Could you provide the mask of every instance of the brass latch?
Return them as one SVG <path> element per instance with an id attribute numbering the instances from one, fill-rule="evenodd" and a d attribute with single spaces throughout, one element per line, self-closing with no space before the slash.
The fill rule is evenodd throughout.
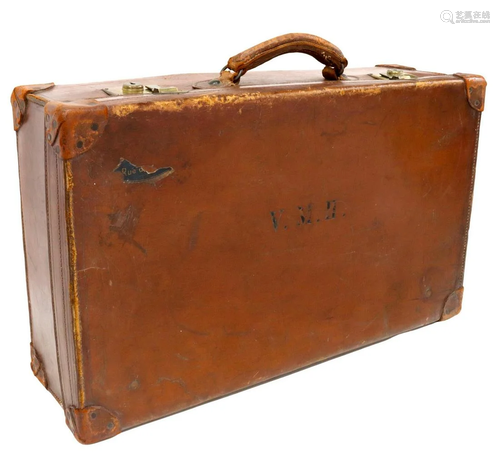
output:
<path id="1" fill-rule="evenodd" d="M 166 94 L 178 94 L 185 93 L 188 91 L 180 90 L 176 87 L 172 86 L 165 87 L 158 85 L 146 85 L 139 83 L 133 82 L 129 82 L 122 85 L 122 87 L 114 88 L 104 88 L 101 90 L 110 96 L 139 95 Z"/>
<path id="2" fill-rule="evenodd" d="M 413 75 L 407 73 L 402 70 L 392 69 L 385 70 L 387 71 L 374 74 L 369 74 L 372 78 L 383 80 L 403 80 L 416 79 L 417 77 Z"/>

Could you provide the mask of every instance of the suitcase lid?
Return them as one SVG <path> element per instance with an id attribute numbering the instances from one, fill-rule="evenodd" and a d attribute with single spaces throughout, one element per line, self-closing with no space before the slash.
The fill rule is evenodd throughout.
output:
<path id="1" fill-rule="evenodd" d="M 373 67 L 344 70 L 348 63 L 340 49 L 323 39 L 310 34 L 286 34 L 261 43 L 230 58 L 219 74 L 213 73 L 184 74 L 75 85 L 57 85 L 52 84 L 16 87 L 11 98 L 14 115 L 14 129 L 19 130 L 28 100 L 43 106 L 51 102 L 59 104 L 59 111 L 76 110 L 84 111 L 90 109 L 93 113 L 110 111 L 115 115 L 124 116 L 138 109 L 180 110 L 188 99 L 194 105 L 214 104 L 238 100 L 242 97 L 252 99 L 271 94 L 301 93 L 323 91 L 341 96 L 352 91 L 378 92 L 394 85 L 405 85 L 418 86 L 450 83 L 463 85 L 465 79 L 465 92 L 473 109 L 482 111 L 484 104 L 485 82 L 482 77 L 466 74 L 447 75 L 434 72 L 418 71 L 412 67 L 390 64 L 383 64 Z M 300 52 L 310 55 L 325 66 L 322 72 L 317 71 L 285 71 L 247 72 L 275 57 L 289 52 Z M 55 116 L 59 126 L 65 116 Z M 54 133 L 48 133 L 53 137 L 58 134 L 54 125 Z"/>
<path id="2" fill-rule="evenodd" d="M 231 85 L 216 85 L 220 81 L 218 73 L 181 74 L 71 85 L 43 85 L 43 89 L 36 89 L 26 95 L 28 100 L 43 105 L 51 101 L 70 103 L 90 99 L 108 105 L 155 102 L 166 100 L 179 100 L 203 96 L 232 95 L 236 96 L 256 92 L 297 91 L 315 89 L 326 90 L 367 89 L 390 85 L 410 84 L 414 85 L 425 82 L 457 81 L 458 77 L 435 72 L 423 71 L 397 65 L 378 65 L 371 67 L 348 69 L 340 80 L 333 81 L 325 80 L 317 70 L 275 71 L 253 71 L 237 84 Z M 127 91 L 124 87 L 132 88 Z M 134 85 L 138 90 L 134 91 Z"/>

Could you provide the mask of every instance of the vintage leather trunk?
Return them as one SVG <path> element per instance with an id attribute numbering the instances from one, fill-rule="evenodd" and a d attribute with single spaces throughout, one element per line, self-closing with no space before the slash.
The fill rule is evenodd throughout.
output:
<path id="1" fill-rule="evenodd" d="M 448 318 L 460 312 L 466 248 L 480 120 L 486 84 L 482 77 L 468 74 L 447 75 L 391 65 L 344 70 L 347 62 L 338 48 L 314 36 L 295 34 L 279 37 L 233 57 L 221 74 L 176 75 L 130 81 L 67 86 L 41 85 L 16 87 L 12 99 L 18 142 L 23 223 L 32 338 L 32 371 L 64 407 L 67 423 L 79 441 L 91 444 L 130 428 L 407 331 Z M 327 66 L 324 71 L 246 72 L 274 56 L 291 51 L 307 52 Z"/>

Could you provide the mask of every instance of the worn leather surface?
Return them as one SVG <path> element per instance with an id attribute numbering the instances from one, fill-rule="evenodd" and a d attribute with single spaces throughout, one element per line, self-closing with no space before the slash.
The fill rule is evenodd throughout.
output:
<path id="1" fill-rule="evenodd" d="M 31 341 L 39 360 L 43 365 L 43 383 L 59 400 L 63 399 L 59 376 L 53 311 L 52 306 L 52 284 L 49 257 L 49 239 L 48 230 L 46 185 L 47 185 L 43 107 L 28 102 L 25 110 L 26 120 L 22 128 L 18 132 L 18 150 L 24 241 L 28 296 L 30 308 L 31 334 Z"/>
<path id="2" fill-rule="evenodd" d="M 104 92 L 102 88 L 120 88 L 123 83 L 132 81 L 146 85 L 174 86 L 184 91 L 190 91 L 185 95 L 155 95 L 118 97 L 117 103 L 128 101 L 140 101 L 172 99 L 195 96 L 201 92 L 192 89 L 193 84 L 200 81 L 208 81 L 219 77 L 218 71 L 213 73 L 185 74 L 150 77 L 134 77 L 126 80 L 108 81 L 82 85 L 57 85 L 40 93 L 36 93 L 37 101 L 42 104 L 47 102 L 88 101 L 111 102 L 112 98 Z M 384 68 L 376 67 L 368 67 L 364 68 L 347 68 L 343 76 L 347 79 L 340 82 L 330 81 L 325 81 L 319 70 L 285 71 L 265 71 L 255 70 L 247 74 L 233 90 L 236 94 L 253 87 L 261 87 L 281 85 L 286 85 L 298 89 L 306 88 L 312 85 L 316 87 L 326 87 L 344 85 L 364 85 L 371 86 L 387 83 L 382 81 L 378 81 L 369 76 L 370 73 L 380 73 Z M 449 76 L 432 72 L 419 71 L 410 72 L 422 78 L 441 78 L 449 81 Z M 203 94 L 220 92 L 217 87 L 210 91 L 204 91 Z"/>
<path id="3" fill-rule="evenodd" d="M 484 110 L 484 106 L 486 87 L 486 82 L 483 76 L 473 74 L 457 73 L 454 75 L 463 78 L 466 84 L 466 92 L 469 103 L 473 109 L 481 112 Z"/>
<path id="4" fill-rule="evenodd" d="M 441 319 L 446 297 L 461 285 L 463 248 L 478 114 L 472 110 L 463 96 L 463 81 L 424 86 L 403 84 L 338 94 L 312 90 L 299 93 L 276 90 L 231 100 L 223 97 L 201 100 L 178 110 L 174 105 L 112 108 L 106 131 L 91 151 L 71 161 L 74 179 L 74 215 L 86 402 L 115 411 L 125 428 L 237 390 L 312 363 Z M 121 172 L 113 172 L 122 159 L 151 168 L 172 167 L 176 172 L 154 185 L 125 183 Z M 435 109 L 435 99 L 441 100 L 439 114 Z"/>
<path id="5" fill-rule="evenodd" d="M 120 433 L 120 423 L 116 416 L 110 412 L 105 408 L 97 406 L 92 406 L 80 408 L 70 406 L 65 410 L 66 422 L 78 441 L 84 444 L 91 444 L 114 436 Z"/>
<path id="6" fill-rule="evenodd" d="M 30 94 L 48 89 L 54 86 L 53 82 L 47 84 L 33 85 L 19 86 L 14 89 L 11 96 L 11 103 L 13 112 L 14 130 L 17 131 L 19 130 L 26 115 L 27 109 L 27 98 Z"/>
<path id="7" fill-rule="evenodd" d="M 450 294 L 447 298 L 445 302 L 441 319 L 443 321 L 451 318 L 461 312 L 462 305 L 463 295 L 464 288 L 462 287 L 455 291 Z"/>
<path id="8" fill-rule="evenodd" d="M 53 316 L 61 392 L 61 398 L 64 406 L 79 404 L 77 368 L 77 356 L 75 352 L 74 311 L 74 300 L 72 296 L 70 272 L 71 268 L 71 260 L 68 241 L 68 211 L 66 207 L 66 186 L 64 162 L 52 146 L 46 141 L 46 185 L 49 246 L 49 266 L 51 281 Z M 45 114 L 45 138 L 53 121 Z"/>
<path id="9" fill-rule="evenodd" d="M 32 359 L 31 366 L 34 374 L 62 405 L 79 403 L 73 325 L 72 299 L 70 297 L 70 265 L 68 250 L 66 196 L 64 162 L 46 140 L 53 122 L 42 106 L 25 100 L 25 117 L 22 129 L 17 132 L 23 223 L 24 242 L 32 340 L 31 349 Z"/>
<path id="10" fill-rule="evenodd" d="M 307 54 L 313 57 L 324 65 L 335 71 L 334 73 L 327 72 L 323 72 L 323 76 L 327 79 L 337 80 L 347 66 L 348 62 L 340 49 L 331 43 L 319 37 L 310 34 L 290 33 L 273 38 L 248 49 L 232 57 L 228 60 L 227 67 L 237 74 L 244 75 L 247 71 L 257 67 L 274 58 L 281 55 L 293 52 L 298 52 Z"/>
<path id="11" fill-rule="evenodd" d="M 68 103 L 50 102 L 45 105 L 46 129 L 46 135 L 47 141 L 57 155 L 63 159 L 69 159 L 84 153 L 91 148 L 94 143 L 101 135 L 106 125 L 108 116 L 106 105 L 98 105 L 94 102 L 80 101 L 75 103 Z"/>
<path id="12" fill-rule="evenodd" d="M 274 72 L 249 74 L 243 85 L 176 95 L 119 98 L 97 97 L 94 108 L 83 119 L 91 126 L 93 114 L 107 113 L 107 122 L 85 153 L 60 159 L 53 146 L 47 146 L 58 187 L 49 187 L 63 202 L 57 213 L 49 206 L 65 228 L 68 252 L 52 250 L 52 258 L 62 257 L 61 267 L 68 268 L 60 280 L 66 290 L 56 295 L 73 320 L 56 318 L 75 350 L 60 361 L 64 388 L 74 388 L 67 418 L 79 441 L 96 442 L 118 432 L 447 317 L 456 306 L 463 279 L 466 242 L 480 113 L 469 105 L 463 78 L 414 72 L 421 78 L 405 82 L 372 80 L 366 68 L 339 82 L 324 81 L 314 72 L 286 73 Z M 51 100 L 97 94 L 99 85 L 55 88 L 38 95 Z M 106 432 L 106 424 L 88 419 L 93 406 L 118 423 Z M 164 77 L 187 85 L 213 74 Z M 23 196 L 45 191 L 24 187 Z M 38 251 L 29 243 L 26 251 Z M 54 236 L 58 225 L 50 224 Z"/>

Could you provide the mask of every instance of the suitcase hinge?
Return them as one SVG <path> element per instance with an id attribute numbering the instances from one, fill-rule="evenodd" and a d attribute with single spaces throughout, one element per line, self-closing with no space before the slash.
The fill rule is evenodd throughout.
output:
<path id="1" fill-rule="evenodd" d="M 471 74 L 459 73 L 455 73 L 454 76 L 460 77 L 465 81 L 467 98 L 470 105 L 473 109 L 482 112 L 484 109 L 484 105 L 486 86 L 486 80 L 482 76 Z"/>
<path id="2" fill-rule="evenodd" d="M 50 88 L 54 86 L 54 83 L 49 83 L 47 84 L 36 85 L 22 86 L 16 87 L 13 91 L 11 97 L 11 101 L 13 113 L 14 125 L 14 130 L 17 131 L 19 130 L 26 115 L 27 102 L 27 98 L 29 94 L 39 91 L 45 90 Z"/>
<path id="3" fill-rule="evenodd" d="M 84 444 L 91 444 L 113 437 L 121 432 L 121 427 L 117 416 L 105 408 L 100 406 L 87 406 L 83 408 L 77 408 L 73 406 L 69 406 L 65 411 L 67 425 L 71 430 L 78 441 Z"/>
<path id="4" fill-rule="evenodd" d="M 447 298 L 446 298 L 442 314 L 440 321 L 443 321 L 451 318 L 456 315 L 461 311 L 463 295 L 464 288 L 462 287 L 452 292 Z"/>
<path id="5" fill-rule="evenodd" d="M 45 105 L 45 126 L 46 140 L 53 148 L 56 154 L 65 160 L 74 158 L 90 149 L 96 142 L 103 132 L 108 120 L 108 108 L 104 105 L 97 104 L 92 101 L 83 101 L 79 103 L 70 103 L 50 102 Z"/>

